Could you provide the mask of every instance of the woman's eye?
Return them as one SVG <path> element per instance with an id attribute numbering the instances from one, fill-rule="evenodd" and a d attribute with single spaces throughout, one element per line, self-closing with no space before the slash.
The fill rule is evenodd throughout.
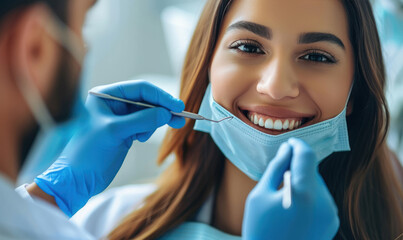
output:
<path id="1" fill-rule="evenodd" d="M 260 47 L 257 43 L 248 42 L 244 42 L 240 41 L 241 42 L 236 42 L 229 47 L 232 49 L 234 49 L 243 53 L 250 54 L 264 54 L 264 50 L 263 52 L 261 45 Z"/>
<path id="2" fill-rule="evenodd" d="M 251 45 L 243 44 L 245 45 L 240 45 L 238 48 L 240 51 L 248 53 L 260 54 L 264 53 L 263 52 L 259 47 Z"/>
<path id="3" fill-rule="evenodd" d="M 308 54 L 307 54 L 301 57 L 301 59 L 306 60 L 304 61 L 309 61 L 317 63 L 324 63 L 331 64 L 336 62 L 333 57 L 329 56 L 326 56 L 325 54 L 313 52 Z"/>

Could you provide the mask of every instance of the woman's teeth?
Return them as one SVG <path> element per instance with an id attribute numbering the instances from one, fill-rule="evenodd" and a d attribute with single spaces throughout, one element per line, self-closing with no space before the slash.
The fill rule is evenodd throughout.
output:
<path id="1" fill-rule="evenodd" d="M 273 119 L 269 117 L 265 116 L 264 118 L 255 114 L 248 113 L 248 117 L 251 122 L 258 126 L 263 127 L 267 129 L 278 130 L 278 131 L 283 130 L 292 130 L 297 128 L 301 126 L 302 122 L 302 120 L 290 119 L 281 119 L 283 120 L 277 119 Z"/>

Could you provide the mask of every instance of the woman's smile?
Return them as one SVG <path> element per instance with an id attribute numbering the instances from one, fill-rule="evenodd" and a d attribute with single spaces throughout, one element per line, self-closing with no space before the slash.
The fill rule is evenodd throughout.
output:
<path id="1" fill-rule="evenodd" d="M 310 125 L 309 123 L 314 119 L 315 115 L 311 114 L 306 114 L 294 112 L 286 109 L 274 107 L 266 106 L 255 106 L 253 107 L 239 107 L 241 119 L 243 121 L 254 128 L 258 130 L 272 135 L 276 135 L 280 134 L 297 129 L 304 126 Z"/>

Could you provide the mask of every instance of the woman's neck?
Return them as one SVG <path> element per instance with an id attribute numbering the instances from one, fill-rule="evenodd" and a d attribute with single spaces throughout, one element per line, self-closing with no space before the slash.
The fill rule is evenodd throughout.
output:
<path id="1" fill-rule="evenodd" d="M 213 226 L 220 230 L 233 235 L 241 235 L 242 229 L 242 223 L 246 198 L 257 182 L 253 181 L 230 162 L 226 160 L 223 176 L 221 183 L 218 187 L 215 203 L 213 217 Z"/>

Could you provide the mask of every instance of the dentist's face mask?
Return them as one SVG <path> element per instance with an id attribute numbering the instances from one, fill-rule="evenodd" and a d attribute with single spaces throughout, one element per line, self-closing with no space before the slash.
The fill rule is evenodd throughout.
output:
<path id="1" fill-rule="evenodd" d="M 63 47 L 66 56 L 61 56 L 62 60 L 57 74 L 53 80 L 51 88 L 50 99 L 48 99 L 50 105 L 54 105 L 58 112 L 54 117 L 48 108 L 37 87 L 29 78 L 29 74 L 19 69 L 16 70 L 15 75 L 17 78 L 17 84 L 30 109 L 41 129 L 47 131 L 55 126 L 57 122 L 67 120 L 66 118 L 71 115 L 70 112 L 72 109 L 74 98 L 77 91 L 78 81 L 78 77 L 73 75 L 68 67 L 72 61 L 80 67 L 81 67 L 85 51 L 79 39 L 73 31 L 56 16 L 50 13 L 51 19 L 45 24 L 45 29 L 50 36 Z M 68 79 L 70 78 L 77 78 L 75 79 Z"/>
<path id="2" fill-rule="evenodd" d="M 85 109 L 83 100 L 79 94 L 80 90 L 80 84 L 79 77 L 85 51 L 83 45 L 76 34 L 56 16 L 51 14 L 50 19 L 45 26 L 46 31 L 63 49 L 59 65 L 54 78 L 51 83 L 50 92 L 46 98 L 47 105 L 40 94 L 38 89 L 29 76 L 23 69 L 15 69 L 14 73 L 17 78 L 17 84 L 31 111 L 41 130 L 39 134 L 34 130 L 30 132 L 24 137 L 20 167 L 23 167 L 20 174 L 20 179 L 21 183 L 30 181 L 36 176 L 43 171 L 54 161 L 66 144 L 76 129 L 87 121 L 88 114 Z"/>
<path id="3" fill-rule="evenodd" d="M 207 89 L 200 108 L 199 114 L 211 119 L 219 119 L 231 116 L 233 119 L 219 123 L 213 123 L 206 121 L 196 121 L 194 128 L 196 130 L 209 133 L 216 144 L 222 152 L 235 166 L 252 179 L 256 181 L 260 180 L 269 163 L 275 156 L 280 145 L 292 137 L 300 138 L 309 144 L 313 149 L 317 156 L 319 162 L 334 152 L 345 151 L 350 151 L 346 118 L 346 113 L 348 98 L 343 111 L 333 118 L 302 128 L 278 135 L 272 135 L 264 133 L 250 126 L 218 104 L 213 98 L 210 84 Z"/>

